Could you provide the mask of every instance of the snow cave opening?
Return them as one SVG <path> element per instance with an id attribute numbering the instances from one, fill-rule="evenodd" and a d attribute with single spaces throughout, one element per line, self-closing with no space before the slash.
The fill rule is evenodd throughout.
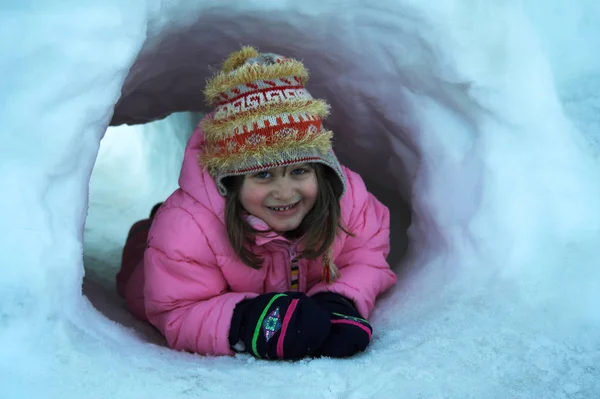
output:
<path id="1" fill-rule="evenodd" d="M 495 235 L 508 236 L 512 228 L 497 210 L 514 206 L 513 202 L 500 202 L 495 194 L 507 185 L 513 185 L 511 169 L 505 167 L 503 146 L 512 148 L 511 136 L 499 134 L 506 129 L 499 116 L 518 117 L 517 109 L 525 103 L 505 101 L 517 93 L 511 85 L 502 86 L 489 75 L 470 69 L 467 49 L 463 58 L 454 54 L 453 42 L 445 42 L 443 25 L 435 27 L 422 15 L 408 10 L 393 21 L 396 40 L 391 42 L 360 35 L 361 30 L 374 30 L 367 15 L 350 25 L 332 7 L 330 20 L 319 14 L 310 29 L 278 19 L 277 13 L 248 13 L 242 9 L 227 15 L 209 10 L 172 26 L 166 21 L 156 21 L 152 29 L 161 33 L 148 36 L 124 78 L 90 181 L 90 205 L 85 227 L 83 293 L 107 319 L 132 328 L 148 342 L 161 342 L 161 338 L 148 323 L 139 323 L 127 312 L 124 302 L 115 294 L 114 281 L 127 231 L 134 221 L 145 218 L 153 205 L 167 197 L 176 187 L 183 149 L 200 115 L 209 111 L 203 97 L 204 84 L 230 52 L 244 45 L 302 60 L 311 74 L 306 86 L 314 97 L 327 99 L 332 109 L 324 124 L 334 132 L 334 148 L 341 162 L 362 175 L 368 187 L 392 212 L 391 253 L 388 260 L 400 282 L 383 297 L 373 314 L 381 334 L 398 335 L 393 315 L 401 309 L 409 319 L 412 314 L 427 314 L 451 292 L 463 293 L 482 289 L 501 261 L 501 257 L 490 258 L 494 248 L 486 240 Z M 514 241 L 497 243 L 509 250 Z M 140 129 L 135 135 L 126 129 Z"/>
<path id="2" fill-rule="evenodd" d="M 597 82 L 597 2 L 554 1 L 548 8 L 531 1 L 476 4 L 463 0 L 434 5 L 421 2 L 301 2 L 252 0 L 245 2 L 92 2 L 44 7 L 16 6 L 5 20 L 11 36 L 2 64 L 9 79 L 3 122 L 11 138 L 0 148 L 2 172 L 9 195 L 0 196 L 0 220 L 9 230 L 0 244 L 7 264 L 0 279 L 0 375 L 2 391 L 12 397 L 93 398 L 235 397 L 242 393 L 269 398 L 340 397 L 497 397 L 598 398 L 599 254 L 599 167 L 580 137 L 597 133 L 596 98 L 586 94 Z M 301 58 L 310 70 L 309 91 L 333 105 L 328 127 L 336 133 L 336 151 L 343 162 L 363 175 L 372 191 L 392 209 L 392 265 L 401 281 L 379 303 L 373 315 L 375 339 L 366 353 L 348 360 L 318 359 L 295 363 L 255 361 L 250 355 L 213 358 L 169 350 L 151 325 L 135 321 L 113 290 L 126 230 L 175 188 L 181 152 L 199 115 L 205 112 L 202 90 L 205 81 L 225 56 L 242 44 Z M 571 119 L 565 115 L 560 91 L 573 93 Z M 290 375 L 305 383 L 290 387 Z"/>
<path id="3" fill-rule="evenodd" d="M 203 83 L 227 54 L 239 47 L 230 40 L 217 51 L 198 44 L 194 30 L 203 28 L 195 25 L 188 30 L 172 32 L 159 40 L 145 44 L 126 78 L 110 124 L 100 144 L 99 154 L 90 180 L 90 204 L 85 227 L 83 293 L 97 310 L 110 320 L 133 329 L 147 341 L 164 344 L 161 336 L 148 324 L 135 319 L 127 310 L 124 301 L 115 292 L 115 275 L 119 269 L 121 252 L 129 228 L 135 221 L 146 217 L 154 204 L 165 199 L 176 187 L 185 145 L 195 126 L 207 109 L 202 95 Z M 366 75 L 362 76 L 352 72 L 332 83 L 329 74 L 339 73 L 334 58 L 320 56 L 308 48 L 291 51 L 282 43 L 257 39 L 244 44 L 256 45 L 262 51 L 285 53 L 303 60 L 311 72 L 307 87 L 313 96 L 326 99 L 332 107 L 331 116 L 324 122 L 335 134 L 334 148 L 341 162 L 361 174 L 369 190 L 391 209 L 391 249 L 388 261 L 396 273 L 401 274 L 404 266 L 399 266 L 409 247 L 408 230 L 412 219 L 410 178 L 418 161 L 417 146 L 409 126 L 399 126 L 384 105 L 385 96 L 372 99 Z M 357 86 L 356 77 L 366 80 Z M 339 91 L 345 79 L 349 82 Z M 342 50 L 339 57 L 348 57 Z M 367 83 L 367 92 L 361 89 Z"/>
<path id="4" fill-rule="evenodd" d="M 115 287 L 115 276 L 120 267 L 122 249 L 130 226 L 136 221 L 147 217 L 153 205 L 165 199 L 175 189 L 186 143 L 201 114 L 192 112 L 178 112 L 161 120 L 148 123 L 114 127 L 108 129 L 101 143 L 99 154 L 90 182 L 90 207 L 85 228 L 83 293 L 97 310 L 109 319 L 127 327 L 131 327 L 151 342 L 162 343 L 162 337 L 149 325 L 136 319 L 127 310 L 124 300 L 118 296 Z M 391 241 L 392 247 L 388 261 L 396 273 L 400 273 L 399 263 L 406 253 L 408 246 L 408 229 L 411 219 L 410 204 L 391 187 L 382 186 L 368 171 L 363 176 L 368 189 L 390 209 L 391 223 Z M 352 165 L 358 170 L 363 166 L 352 153 L 340 155 L 340 163 Z M 381 171 L 378 177 L 391 178 L 391 172 Z M 338 125 L 338 129 L 349 129 Z"/>

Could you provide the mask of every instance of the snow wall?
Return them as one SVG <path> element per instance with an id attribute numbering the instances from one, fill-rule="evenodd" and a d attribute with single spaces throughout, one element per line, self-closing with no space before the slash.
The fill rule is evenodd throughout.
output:
<path id="1" fill-rule="evenodd" d="M 594 1 L 503 2 L 445 1 L 333 1 L 157 2 L 75 1 L 30 1 L 0 6 L 2 40 L 1 75 L 0 175 L 4 189 L 0 201 L 0 222 L 4 235 L 0 243 L 0 398 L 155 398 L 253 396 L 275 398 L 285 389 L 287 397 L 364 398 L 594 398 L 600 396 L 600 289 L 600 178 L 597 146 L 600 57 L 595 55 L 600 41 L 600 6 Z M 92 212 L 86 226 L 89 205 L 103 193 L 90 191 L 90 178 L 108 125 L 143 124 L 181 111 L 203 112 L 202 85 L 222 59 L 243 43 L 303 59 L 311 72 L 310 91 L 333 105 L 328 125 L 336 134 L 336 151 L 342 161 L 362 174 L 370 187 L 392 210 L 395 220 L 392 262 L 401 282 L 381 300 L 373 319 L 377 336 L 368 353 L 347 361 L 324 359 L 291 363 L 258 362 L 249 357 L 208 358 L 167 350 L 150 332 L 123 319 L 110 303 L 94 307 L 82 292 L 83 277 L 98 271 L 89 255 L 84 269 L 84 229 L 97 253 L 117 260 L 114 222 Z M 147 178 L 134 187 L 172 184 L 173 173 L 158 176 L 173 160 L 150 164 L 168 150 L 182 147 L 197 114 L 175 114 L 152 139 L 136 147 L 131 138 L 112 141 L 110 155 L 120 154 L 141 170 L 128 173 Z M 114 180 L 125 204 L 130 183 Z M 111 254 L 97 249 L 110 243 Z M 111 157 L 98 158 L 98 169 Z M 113 198 L 114 207 L 120 209 L 121 198 Z M 290 374 L 298 383 L 289 390 Z"/>

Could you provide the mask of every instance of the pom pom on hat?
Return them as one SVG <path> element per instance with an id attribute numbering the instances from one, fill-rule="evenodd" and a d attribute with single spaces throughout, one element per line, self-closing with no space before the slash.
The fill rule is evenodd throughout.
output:
<path id="1" fill-rule="evenodd" d="M 249 46 L 245 46 L 238 51 L 232 53 L 224 62 L 222 68 L 222 72 L 229 73 L 243 65 L 248 59 L 256 57 L 260 54 L 254 47 Z"/>

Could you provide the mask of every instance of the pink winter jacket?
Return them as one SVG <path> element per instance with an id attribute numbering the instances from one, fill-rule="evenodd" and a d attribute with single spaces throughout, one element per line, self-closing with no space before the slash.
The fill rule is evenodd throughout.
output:
<path id="1" fill-rule="evenodd" d="M 138 267 L 127 287 L 125 296 L 131 309 L 141 318 L 146 318 L 164 334 L 171 348 L 212 355 L 233 355 L 228 339 L 231 319 L 237 303 L 264 293 L 289 291 L 291 279 L 291 260 L 298 250 L 295 245 L 280 236 L 258 237 L 254 252 L 262 256 L 264 263 L 260 270 L 253 269 L 242 263 L 235 254 L 229 243 L 224 222 L 225 199 L 219 195 L 214 179 L 200 170 L 197 161 L 204 133 L 198 127 L 188 143 L 179 182 L 180 187 L 168 198 L 157 213 L 150 230 L 143 265 Z M 333 247 L 333 259 L 342 277 L 327 286 L 322 280 L 322 263 L 318 260 L 299 260 L 299 290 L 310 295 L 324 291 L 336 292 L 352 300 L 363 317 L 368 318 L 377 296 L 388 289 L 397 281 L 386 260 L 390 248 L 389 235 L 389 210 L 369 193 L 359 175 L 344 167 L 347 178 L 347 191 L 341 201 L 343 223 L 356 237 L 340 234 Z M 266 229 L 266 225 L 256 217 L 249 220 L 255 227 Z"/>

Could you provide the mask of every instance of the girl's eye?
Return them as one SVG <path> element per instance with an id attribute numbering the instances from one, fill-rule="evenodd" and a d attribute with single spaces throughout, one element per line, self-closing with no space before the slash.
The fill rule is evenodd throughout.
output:
<path id="1" fill-rule="evenodd" d="M 263 171 L 254 175 L 255 178 L 261 179 L 265 179 L 269 177 L 270 177 L 270 175 L 268 171 Z"/>
<path id="2" fill-rule="evenodd" d="M 302 175 L 308 172 L 306 169 L 302 168 L 297 168 L 292 171 L 293 176 L 294 175 Z"/>

